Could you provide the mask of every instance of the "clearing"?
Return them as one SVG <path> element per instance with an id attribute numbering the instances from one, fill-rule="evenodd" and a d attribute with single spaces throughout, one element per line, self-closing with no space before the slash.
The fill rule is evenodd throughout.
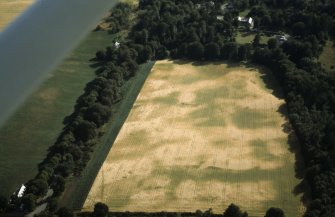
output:
<path id="1" fill-rule="evenodd" d="M 155 64 L 114 144 L 98 174 L 84 205 L 83 211 L 92 210 L 95 202 L 105 202 L 112 211 L 144 211 L 148 212 L 165 211 L 194 211 L 198 209 L 205 210 L 212 207 L 215 213 L 220 213 L 231 203 L 237 204 L 251 216 L 262 216 L 269 207 L 273 206 L 282 208 L 288 216 L 301 216 L 305 209 L 300 201 L 300 196 L 292 193 L 299 182 L 295 177 L 294 165 L 295 161 L 294 154 L 289 151 L 288 136 L 283 130 L 283 126 L 287 121 L 284 115 L 280 112 L 285 100 L 278 99 L 263 81 L 265 76 L 273 80 L 272 73 L 262 68 L 229 65 L 222 63 L 197 63 L 160 61 Z"/>
<path id="2" fill-rule="evenodd" d="M 335 47 L 333 46 L 335 42 L 329 41 L 329 39 L 326 43 L 326 44 L 323 49 L 323 51 L 320 56 L 319 59 L 319 60 L 324 68 L 325 69 L 328 71 L 330 71 L 335 72 Z"/>

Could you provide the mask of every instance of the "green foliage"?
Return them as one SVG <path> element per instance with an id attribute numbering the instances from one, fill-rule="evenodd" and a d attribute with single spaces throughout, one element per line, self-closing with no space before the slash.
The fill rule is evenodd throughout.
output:
<path id="1" fill-rule="evenodd" d="M 109 209 L 107 205 L 103 203 L 99 202 L 95 204 L 94 208 L 93 217 L 106 217 L 108 213 Z"/>
<path id="2" fill-rule="evenodd" d="M 63 207 L 59 209 L 56 213 L 58 217 L 74 217 L 73 211 L 72 211 L 69 209 L 65 207 Z"/>
<path id="3" fill-rule="evenodd" d="M 206 43 L 204 55 L 206 59 L 213 60 L 214 60 L 220 57 L 220 48 L 218 44 L 214 42 L 212 42 L 207 44 Z"/>
<path id="4" fill-rule="evenodd" d="M 192 42 L 194 43 L 190 43 L 187 47 L 187 57 L 191 59 L 194 59 L 199 60 L 203 58 L 204 52 L 204 46 L 199 42 Z"/>
<path id="5" fill-rule="evenodd" d="M 271 208 L 267 210 L 265 217 L 285 217 L 284 213 L 280 208 L 276 208 L 272 207 Z"/>
<path id="6" fill-rule="evenodd" d="M 223 217 L 242 217 L 247 216 L 245 217 L 249 216 L 245 213 L 242 213 L 242 212 L 239 207 L 234 204 L 230 204 L 223 214 Z"/>
<path id="7" fill-rule="evenodd" d="M 27 194 L 23 196 L 21 200 L 21 204 L 22 204 L 25 210 L 32 211 L 36 208 L 36 197 L 35 195 L 30 193 L 31 194 Z"/>
<path id="8" fill-rule="evenodd" d="M 7 204 L 8 202 L 6 197 L 0 195 L 0 213 L 5 212 L 7 207 Z"/>
<path id="9" fill-rule="evenodd" d="M 32 194 L 36 195 L 37 196 L 43 196 L 47 193 L 48 187 L 48 182 L 47 184 L 46 180 L 40 179 L 35 179 L 29 182 L 28 183 L 26 192 Z"/>

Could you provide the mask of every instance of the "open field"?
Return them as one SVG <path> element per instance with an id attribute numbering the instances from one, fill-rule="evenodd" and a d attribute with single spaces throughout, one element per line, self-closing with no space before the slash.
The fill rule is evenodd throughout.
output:
<path id="1" fill-rule="evenodd" d="M 236 37 L 236 42 L 239 44 L 245 44 L 249 43 L 252 44 L 254 39 L 256 35 L 256 33 L 250 32 L 242 32 L 238 31 Z M 265 35 L 261 35 L 261 38 L 260 43 L 266 45 L 268 40 L 273 37 L 270 37 Z"/>
<path id="2" fill-rule="evenodd" d="M 232 66 L 221 63 L 210 63 L 202 65 L 182 62 L 159 61 L 152 70 L 95 181 L 82 210 L 92 210 L 94 203 L 100 201 L 106 203 L 112 211 L 194 211 L 198 209 L 204 210 L 212 207 L 215 213 L 220 213 L 231 203 L 236 203 L 249 212 L 250 216 L 262 216 L 270 206 L 282 207 L 287 216 L 300 216 L 305 209 L 300 202 L 300 197 L 291 193 L 300 180 L 295 178 L 294 163 L 294 154 L 289 151 L 288 136 L 283 131 L 283 126 L 286 122 L 285 116 L 277 110 L 285 103 L 273 95 L 263 80 L 266 70 L 252 67 Z M 271 77 L 271 73 L 267 71 L 267 77 Z"/>
<path id="3" fill-rule="evenodd" d="M 104 32 L 93 32 L 85 39 L 49 77 L 9 120 L 0 131 L 0 166 L 1 170 L 0 177 L 0 193 L 9 196 L 19 185 L 33 177 L 37 172 L 37 165 L 46 155 L 46 151 L 55 141 L 63 126 L 62 122 L 64 118 L 72 113 L 76 99 L 81 95 L 87 82 L 93 79 L 95 70 L 90 67 L 89 59 L 93 57 L 96 51 L 105 47 L 112 41 L 112 36 Z"/>
<path id="4" fill-rule="evenodd" d="M 324 45 L 323 51 L 320 56 L 319 59 L 319 60 L 324 68 L 328 71 L 332 71 L 335 72 L 335 48 L 332 41 L 327 41 L 325 47 Z"/>
<path id="5" fill-rule="evenodd" d="M 36 0 L 0 0 L 0 31 L 2 30 L 11 22 L 21 13 Z"/>

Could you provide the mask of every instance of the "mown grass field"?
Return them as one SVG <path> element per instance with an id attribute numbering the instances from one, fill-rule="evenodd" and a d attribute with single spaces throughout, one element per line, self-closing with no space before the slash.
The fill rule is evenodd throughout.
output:
<path id="1" fill-rule="evenodd" d="M 84 205 L 82 210 L 92 210 L 95 202 L 105 202 L 112 211 L 191 211 L 213 208 L 215 213 L 220 213 L 231 203 L 238 204 L 252 216 L 264 216 L 265 211 L 272 206 L 283 208 L 287 216 L 301 216 L 304 210 L 299 196 L 292 193 L 299 180 L 295 178 L 294 163 L 294 154 L 289 151 L 288 136 L 282 129 L 287 120 L 278 110 L 285 102 L 273 95 L 262 77 L 273 78 L 270 72 L 260 68 L 228 65 L 223 63 L 205 63 L 201 64 L 184 62 L 159 61 L 155 65 L 144 85 L 129 115 L 98 174 Z"/>
<path id="2" fill-rule="evenodd" d="M 37 164 L 41 162 L 46 155 L 47 150 L 55 141 L 63 126 L 62 122 L 64 118 L 72 113 L 76 100 L 83 92 L 86 83 L 94 78 L 94 69 L 90 67 L 89 59 L 93 57 L 98 49 L 102 49 L 112 42 L 112 36 L 104 32 L 92 32 L 68 57 L 31 96 L 0 130 L 0 166 L 1 170 L 0 177 L 0 194 L 8 196 L 21 184 L 27 181 L 37 173 Z"/>
<path id="3" fill-rule="evenodd" d="M 36 0 L 0 0 L 0 31 L 1 31 L 11 22 L 28 7 Z"/>

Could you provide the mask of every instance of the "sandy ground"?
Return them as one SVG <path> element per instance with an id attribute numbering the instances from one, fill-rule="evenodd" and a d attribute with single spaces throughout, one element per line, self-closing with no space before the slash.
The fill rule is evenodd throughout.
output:
<path id="1" fill-rule="evenodd" d="M 26 9 L 34 2 L 37 0 L 0 0 L 0 31 L 1 31 L 11 22 Z"/>
<path id="2" fill-rule="evenodd" d="M 300 202 L 300 195 L 296 196 L 291 192 L 300 181 L 295 178 L 294 165 L 294 155 L 289 151 L 288 136 L 283 131 L 283 125 L 286 121 L 284 116 L 277 111 L 284 102 L 273 95 L 271 90 L 264 84 L 260 70 L 256 68 L 232 67 L 221 63 L 201 65 L 195 65 L 184 63 L 175 64 L 169 61 L 158 61 L 154 67 L 148 78 L 95 181 L 83 208 L 85 210 L 92 210 L 94 203 L 101 201 L 107 204 L 111 211 L 194 211 L 198 209 L 204 210 L 212 207 L 215 213 L 220 213 L 231 203 L 238 204 L 252 216 L 262 216 L 270 206 L 280 207 L 285 211 L 287 216 L 300 216 L 304 209 Z"/>

